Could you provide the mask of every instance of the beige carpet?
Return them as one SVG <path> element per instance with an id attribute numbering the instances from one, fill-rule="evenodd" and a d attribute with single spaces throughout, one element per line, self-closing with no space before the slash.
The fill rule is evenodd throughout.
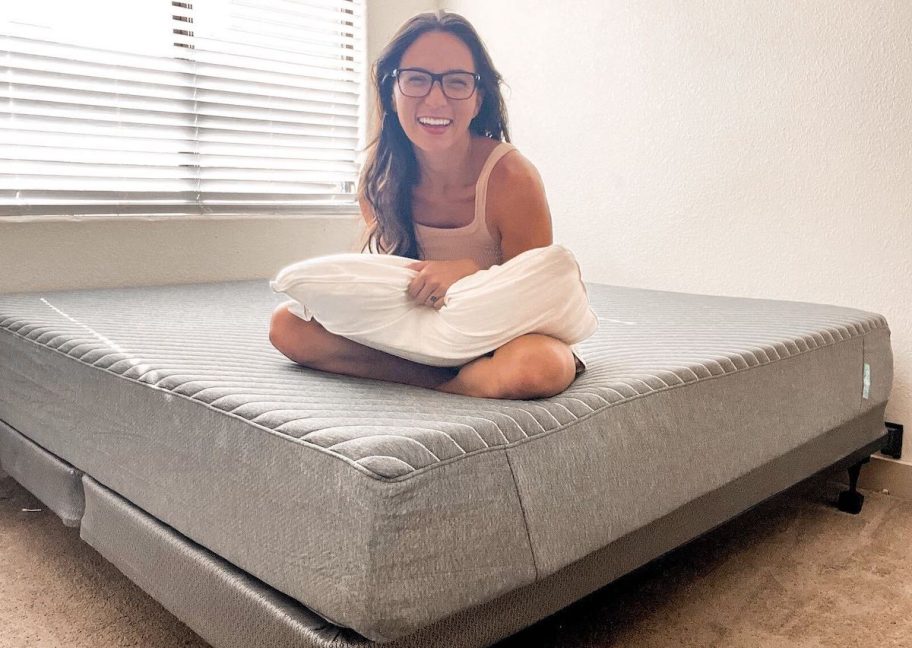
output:
<path id="1" fill-rule="evenodd" d="M 499 648 L 704 647 L 912 647 L 912 502 L 869 492 L 861 516 L 846 515 L 829 506 L 839 488 L 818 475 L 705 536 L 614 583 L 552 617 L 499 644 Z M 0 648 L 110 648 L 131 646 L 204 648 L 207 644 L 136 587 L 48 511 L 26 512 L 43 506 L 9 477 L 0 480 Z"/>

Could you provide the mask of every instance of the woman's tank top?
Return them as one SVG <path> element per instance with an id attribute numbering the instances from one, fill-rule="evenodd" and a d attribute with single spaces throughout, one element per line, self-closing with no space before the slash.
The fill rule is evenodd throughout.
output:
<path id="1" fill-rule="evenodd" d="M 511 143 L 501 142 L 489 155 L 481 171 L 476 185 L 474 219 L 469 225 L 456 228 L 441 228 L 414 223 L 416 236 L 422 249 L 424 260 L 449 260 L 467 258 L 473 258 L 483 270 L 503 262 L 500 244 L 491 237 L 486 224 L 486 199 L 488 179 L 495 164 L 507 153 L 515 148 Z M 586 370 L 586 364 L 580 357 L 578 345 L 572 345 L 576 377 Z M 486 355 L 492 357 L 493 351 Z"/>
<path id="2" fill-rule="evenodd" d="M 422 260 L 450 260 L 466 258 L 473 258 L 483 270 L 503 262 L 499 243 L 495 241 L 488 230 L 486 222 L 486 199 L 488 179 L 493 168 L 499 159 L 516 147 L 507 142 L 502 142 L 492 150 L 484 164 L 476 184 L 474 214 L 474 220 L 466 226 L 454 228 L 441 228 L 415 223 L 415 233 L 422 250 Z"/>

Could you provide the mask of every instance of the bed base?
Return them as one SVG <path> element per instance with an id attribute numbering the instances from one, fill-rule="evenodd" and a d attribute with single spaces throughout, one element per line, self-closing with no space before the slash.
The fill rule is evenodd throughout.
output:
<path id="1" fill-rule="evenodd" d="M 881 453 L 894 459 L 900 459 L 902 455 L 903 433 L 903 425 L 889 421 L 884 423 L 889 435 L 889 440 L 886 447 L 881 450 Z"/>
<path id="2" fill-rule="evenodd" d="M 857 491 L 857 483 L 862 465 L 870 461 L 868 456 L 860 461 L 848 467 L 850 485 L 848 490 L 840 493 L 838 497 L 837 506 L 839 510 L 852 514 L 857 514 L 861 511 L 865 497 Z"/>
<path id="3" fill-rule="evenodd" d="M 864 496 L 857 491 L 857 484 L 862 466 L 870 461 L 870 457 L 877 452 L 900 459 L 902 443 L 903 426 L 898 424 L 886 422 L 884 435 L 835 464 L 835 469 L 847 468 L 849 476 L 849 489 L 840 493 L 837 502 L 837 508 L 841 511 L 852 514 L 859 514 L 863 506 Z"/>
<path id="4" fill-rule="evenodd" d="M 0 420 L 0 468 L 41 501 L 60 518 L 64 525 L 70 527 L 79 527 L 85 508 L 84 494 L 80 482 L 82 472 L 60 459 Z"/>

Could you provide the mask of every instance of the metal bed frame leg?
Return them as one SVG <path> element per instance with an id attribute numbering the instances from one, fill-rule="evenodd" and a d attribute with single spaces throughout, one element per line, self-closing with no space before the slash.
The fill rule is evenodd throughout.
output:
<path id="1" fill-rule="evenodd" d="M 852 514 L 857 514 L 861 511 L 865 497 L 857 491 L 857 483 L 862 465 L 868 462 L 870 458 L 865 458 L 860 461 L 852 465 L 848 469 L 850 482 L 850 486 L 848 491 L 841 492 L 838 497 L 838 510 Z"/>
<path id="2" fill-rule="evenodd" d="M 864 447 L 848 455 L 834 464 L 834 469 L 844 467 L 848 469 L 850 484 L 849 490 L 840 493 L 838 497 L 837 506 L 840 511 L 852 514 L 860 513 L 865 497 L 857 491 L 857 484 L 861 468 L 864 464 L 869 462 L 872 455 L 878 452 L 897 459 L 901 458 L 903 438 L 903 425 L 887 421 L 886 420 L 882 436 Z"/>

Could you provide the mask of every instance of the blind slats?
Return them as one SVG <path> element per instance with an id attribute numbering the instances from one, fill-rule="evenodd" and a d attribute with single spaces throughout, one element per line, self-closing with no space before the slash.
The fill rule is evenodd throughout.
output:
<path id="1" fill-rule="evenodd" d="M 198 153 L 190 152 L 167 152 L 94 150 L 82 148 L 58 148 L 47 146 L 7 146 L 0 154 L 4 160 L 12 160 L 53 162 L 57 161 L 87 164 L 143 165 L 144 155 L 149 166 L 158 166 L 174 164 L 186 167 L 196 167 Z M 335 170 L 357 168 L 357 165 L 330 149 L 323 151 L 316 149 L 309 152 L 306 159 L 298 155 L 293 157 L 265 159 L 259 156 L 225 155 L 215 155 L 210 152 L 209 166 L 255 169 L 300 170 L 331 168 Z M 330 155 L 337 155 L 335 159 Z"/>
<path id="2" fill-rule="evenodd" d="M 118 136 L 119 127 L 117 123 L 94 122 L 101 125 L 96 126 L 83 120 L 72 120 L 68 123 L 61 120 L 29 121 L 21 116 L 0 125 L 0 140 L 8 142 L 12 140 L 12 135 L 7 135 L 4 131 L 17 132 L 30 136 L 34 141 L 52 141 L 57 134 L 80 134 L 88 136 Z M 154 125 L 131 123 L 129 129 L 148 138 L 182 140 L 196 135 L 200 140 L 224 144 L 251 145 L 270 145 L 276 140 L 272 132 L 256 132 L 236 130 L 208 129 L 201 133 L 195 133 L 191 127 L 169 128 Z M 301 147 L 356 146 L 357 140 L 353 134 L 344 132 L 331 133 L 324 130 L 313 136 L 283 134 L 281 138 L 282 145 L 287 146 Z M 0 150 L 0 158 L 5 154 Z"/>
<path id="3" fill-rule="evenodd" d="M 62 199 L 58 202 L 47 201 L 39 206 L 24 204 L 4 204 L 0 193 L 0 218 L 7 222 L 29 222 L 43 217 L 63 215 L 75 220 L 131 216 L 148 218 L 160 215 L 187 217 L 196 216 L 226 215 L 250 218 L 280 215 L 298 215 L 302 213 L 301 207 L 295 203 L 245 201 L 234 204 L 225 204 L 213 201 L 203 204 L 191 197 L 186 200 L 167 202 L 136 201 L 132 203 L 102 202 L 78 203 L 70 199 Z M 313 195 L 308 198 L 308 204 L 313 206 L 313 211 L 321 215 L 332 214 L 351 214 L 351 208 L 343 194 L 325 197 Z M 74 210 L 73 205 L 78 205 L 79 209 Z"/>
<path id="4" fill-rule="evenodd" d="M 250 85 L 254 78 L 244 79 L 231 78 L 226 68 L 222 77 L 207 76 L 198 72 L 193 78 L 171 79 L 186 82 L 174 85 L 113 77 L 100 78 L 91 75 L 91 70 L 86 69 L 80 70 L 81 74 L 60 71 L 47 66 L 43 70 L 38 62 L 30 64 L 24 60 L 21 65 L 0 66 L 0 72 L 7 83 L 5 94 L 12 92 L 12 87 L 48 87 L 71 91 L 131 95 L 152 95 L 167 99 L 193 97 L 195 90 L 213 93 L 222 93 L 255 99 L 279 98 L 293 100 L 306 100 L 357 105 L 357 90 L 349 84 L 340 83 L 333 89 L 319 79 L 304 77 L 282 77 L 273 74 L 269 80 L 259 77 L 255 85 Z M 288 82 L 284 84 L 270 83 L 273 79 Z M 98 69 L 95 74 L 106 73 L 110 71 Z"/>
<path id="5" fill-rule="evenodd" d="M 243 48 L 236 46 L 230 51 L 211 51 L 199 48 L 194 54 L 194 59 L 199 65 L 208 64 L 217 68 L 235 68 L 237 78 L 249 78 L 251 72 L 268 74 L 273 73 L 289 76 L 301 75 L 327 79 L 342 79 L 346 81 L 356 81 L 363 66 L 363 50 L 345 50 L 344 57 L 335 58 L 333 62 L 337 66 L 329 71 L 322 65 L 323 61 L 315 56 L 296 61 L 291 56 L 268 58 L 262 56 L 263 52 L 254 48 Z M 348 59 L 354 56 L 359 56 L 353 61 Z"/>
<path id="6" fill-rule="evenodd" d="M 232 128 L 238 130 L 256 129 L 257 124 L 272 124 L 277 132 L 293 133 L 308 127 L 331 128 L 357 128 L 357 119 L 354 115 L 289 113 L 280 114 L 275 111 L 248 111 L 246 115 L 237 110 L 231 111 L 224 109 L 221 114 L 214 113 L 211 105 L 199 105 L 195 114 L 191 108 L 171 113 L 102 105 L 79 104 L 33 100 L 16 100 L 16 111 L 10 119 L 14 119 L 21 115 L 39 115 L 59 117 L 103 119 L 102 115 L 111 115 L 111 121 L 144 123 L 151 119 L 159 120 L 163 123 L 191 126 L 198 129 L 207 126 L 214 128 Z"/>
<path id="7" fill-rule="evenodd" d="M 239 95 L 234 93 L 187 89 L 186 96 L 156 97 L 123 93 L 88 90 L 82 91 L 64 87 L 51 87 L 12 82 L 10 91 L 0 92 L 0 100 L 5 99 L 13 102 L 34 100 L 81 105 L 107 106 L 114 102 L 118 107 L 139 110 L 156 110 L 163 111 L 180 107 L 187 111 L 194 105 L 214 107 L 213 112 L 221 107 L 228 109 L 251 109 L 254 114 L 268 110 L 270 114 L 284 113 L 290 115 L 302 113 L 351 116 L 356 118 L 358 111 L 356 95 L 352 96 L 352 101 L 320 101 L 313 98 L 308 100 L 300 99 L 294 100 L 273 96 Z"/>
<path id="8" fill-rule="evenodd" d="M 161 178 L 182 180 L 199 177 L 204 180 L 228 180 L 235 181 L 247 179 L 262 182 L 274 181 L 283 183 L 310 182 L 332 182 L 341 174 L 355 175 L 356 170 L 325 167 L 318 168 L 286 170 L 264 169 L 252 169 L 241 167 L 209 167 L 199 174 L 185 173 L 180 166 L 99 165 L 21 160 L 16 161 L 0 159 L 0 183 L 5 178 L 15 175 L 36 177 L 46 175 L 64 178 Z"/>
<path id="9" fill-rule="evenodd" d="M 336 8 L 337 3 L 331 2 L 297 2 L 293 0 L 280 0 L 269 3 L 274 14 L 282 16 L 293 17 L 297 16 L 327 21 L 333 21 L 338 15 Z M 348 15 L 355 18 L 361 18 L 364 14 L 364 5 L 360 3 L 353 3 L 343 11 Z M 257 9 L 262 7 L 263 3 L 258 0 L 235 0 L 234 4 Z"/>
<path id="10" fill-rule="evenodd" d="M 287 69 L 289 76 L 301 76 L 328 81 L 339 80 L 358 82 L 358 77 L 351 71 L 363 68 L 364 60 L 357 57 L 351 62 L 352 52 L 363 53 L 363 45 L 353 50 L 339 48 L 338 55 L 325 62 L 318 58 L 288 57 L 289 63 L 282 59 L 269 58 L 262 49 L 248 48 L 235 45 L 233 50 L 246 52 L 249 56 L 216 50 L 210 51 L 197 47 L 197 41 L 188 41 L 197 50 L 191 59 L 187 58 L 190 54 L 183 49 L 175 48 L 175 58 L 152 57 L 37 40 L 0 35 L 0 51 L 7 52 L 10 60 L 41 60 L 59 67 L 61 71 L 104 68 L 114 75 L 135 75 L 145 78 L 157 76 L 163 79 L 169 79 L 175 74 L 189 74 L 194 72 L 194 65 L 205 63 L 230 68 L 232 61 L 236 62 L 239 73 L 250 69 L 260 73 Z"/>
<path id="11" fill-rule="evenodd" d="M 127 151 L 140 152 L 178 152 L 189 149 L 198 154 L 221 155 L 242 155 L 255 157 L 302 159 L 301 147 L 281 143 L 266 145 L 198 140 L 156 139 L 124 136 L 117 134 L 88 137 L 66 133 L 49 134 L 2 129 L 0 133 L 0 143 L 12 151 L 19 147 L 23 149 L 38 147 L 48 149 L 70 149 L 78 151 L 95 151 L 99 159 L 109 152 Z M 349 159 L 348 155 L 336 142 L 347 140 L 327 140 L 307 147 L 307 156 L 317 159 Z"/>
<path id="12" fill-rule="evenodd" d="M 230 180 L 206 180 L 198 185 L 196 179 L 142 178 L 104 178 L 30 175 L 23 174 L 18 176 L 15 184 L 7 180 L 5 176 L 0 178 L 0 191 L 8 190 L 25 191 L 41 191 L 50 176 L 55 179 L 57 191 L 67 191 L 77 195 L 100 194 L 106 192 L 127 192 L 131 193 L 181 191 L 200 189 L 227 196 L 240 196 L 279 195 L 289 197 L 307 195 L 316 191 L 332 191 L 334 184 L 332 180 L 321 182 L 317 179 L 306 182 L 245 181 L 242 185 Z"/>
<path id="13" fill-rule="evenodd" d="M 10 22 L 0 18 L 0 194 L 0 218 L 66 214 L 179 214 L 312 213 L 342 209 L 357 212 L 354 190 L 358 172 L 357 153 L 361 135 L 360 111 L 365 63 L 363 0 L 190 0 L 185 3 L 162 3 L 164 13 L 154 25 L 121 23 L 112 26 L 121 38 L 114 43 L 123 49 L 105 49 L 105 40 L 85 47 L 58 25 L 42 25 L 40 11 L 26 21 Z M 152 36 L 142 31 L 170 24 L 171 33 L 157 32 L 149 43 L 128 50 L 131 41 Z M 92 12 L 93 0 L 83 0 L 86 19 L 97 21 L 103 12 Z M 173 43 L 167 56 L 147 53 L 162 52 L 162 38 Z M 136 31 L 123 40 L 123 29 Z"/>
<path id="14" fill-rule="evenodd" d="M 210 132 L 213 139 L 236 137 L 243 141 L 264 137 L 272 137 L 274 132 L 287 136 L 308 136 L 316 138 L 340 137 L 356 140 L 358 135 L 357 124 L 353 121 L 350 127 L 341 123 L 329 126 L 325 124 L 291 124 L 284 122 L 246 120 L 242 122 L 235 120 L 222 120 L 210 117 L 198 120 L 194 127 L 189 126 L 177 116 L 145 112 L 135 113 L 130 122 L 132 128 L 160 133 L 176 130 L 184 136 L 196 129 L 205 137 Z M 35 130 L 46 132 L 66 132 L 105 133 L 124 120 L 122 113 L 115 110 L 103 110 L 88 111 L 75 108 L 69 112 L 64 108 L 57 111 L 30 106 L 19 107 L 15 116 L 0 124 L 0 128 Z"/>

